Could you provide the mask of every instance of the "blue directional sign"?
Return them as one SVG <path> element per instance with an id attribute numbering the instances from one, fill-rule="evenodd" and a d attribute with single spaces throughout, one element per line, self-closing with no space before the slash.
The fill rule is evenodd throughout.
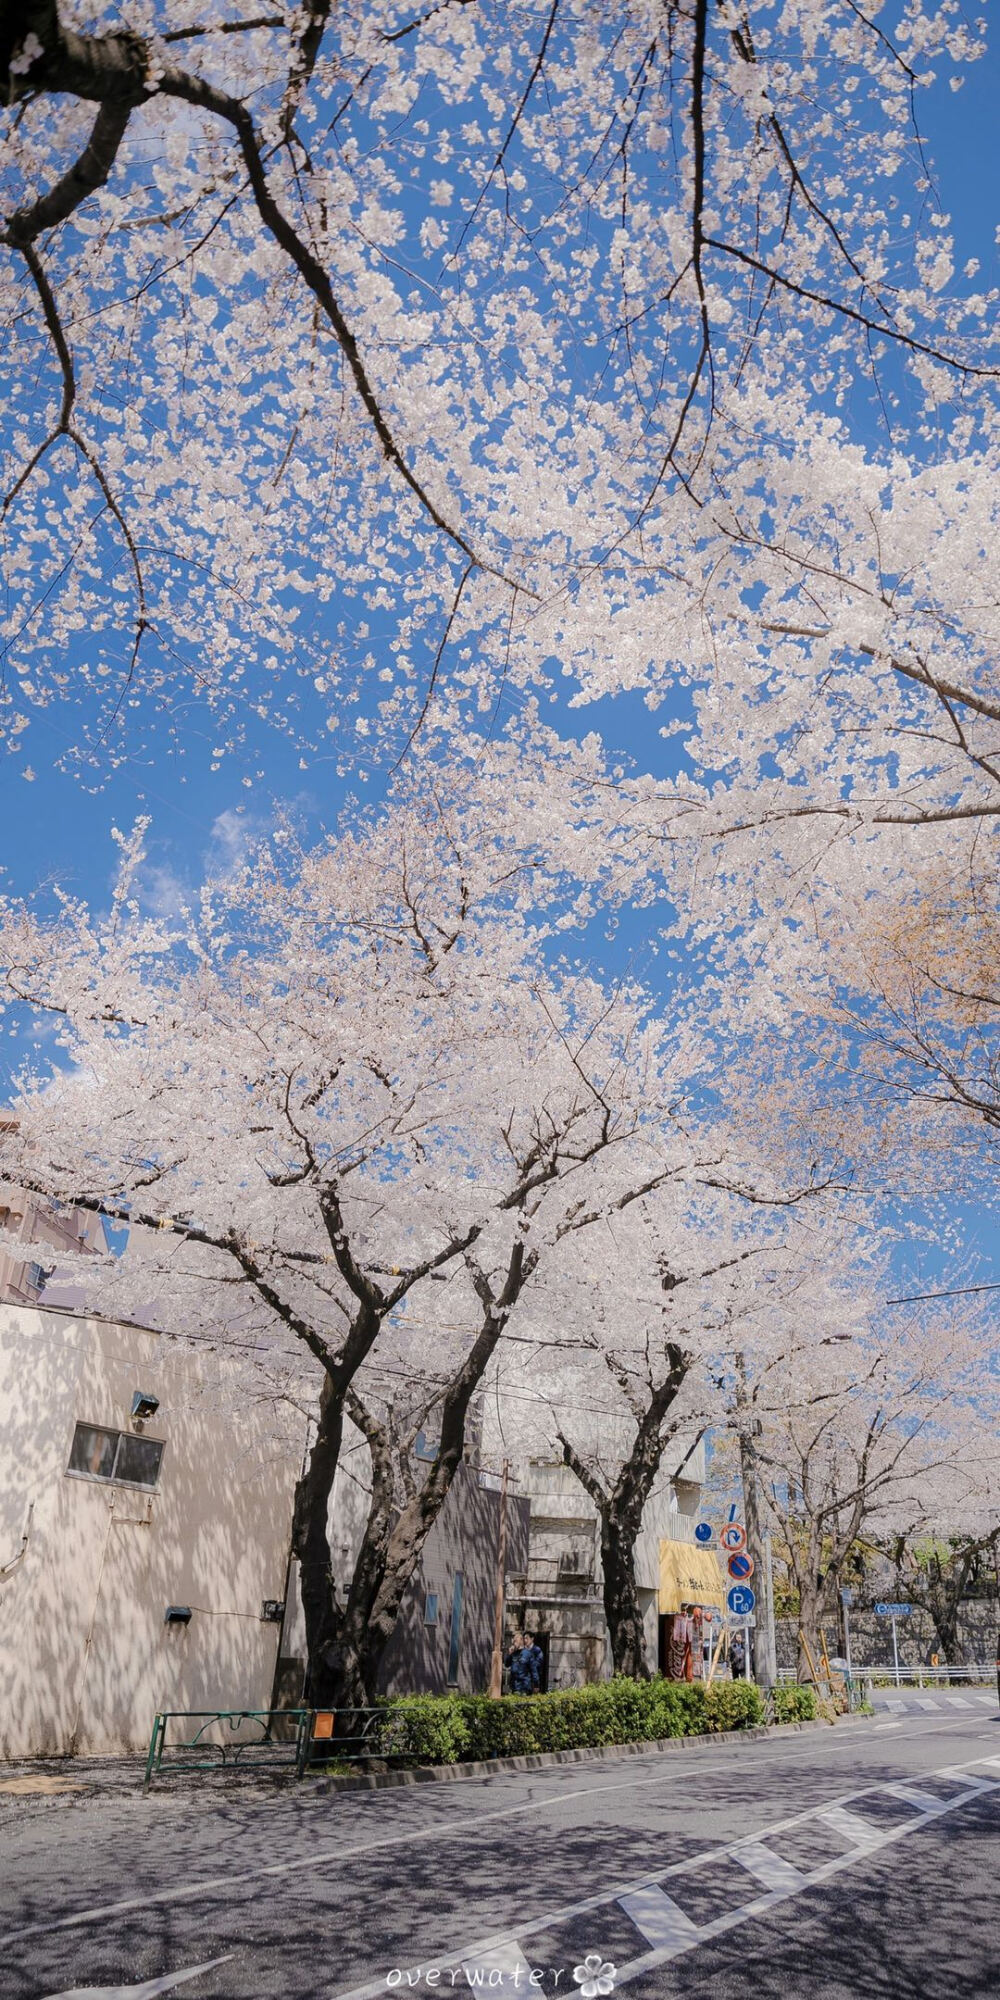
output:
<path id="1" fill-rule="evenodd" d="M 905 1617 L 912 1613 L 913 1607 L 910 1603 L 877 1602 L 874 1608 L 876 1615 L 893 1618 Z"/>
<path id="2" fill-rule="evenodd" d="M 704 1545 L 711 1543 L 714 1532 L 712 1525 L 707 1522 L 699 1522 L 694 1528 L 694 1537 L 697 1542 Z"/>
<path id="3" fill-rule="evenodd" d="M 755 1610 L 756 1602 L 755 1592 L 748 1585 L 735 1585 L 727 1592 L 727 1602 L 729 1610 L 734 1616 L 741 1617 L 747 1616 Z"/>

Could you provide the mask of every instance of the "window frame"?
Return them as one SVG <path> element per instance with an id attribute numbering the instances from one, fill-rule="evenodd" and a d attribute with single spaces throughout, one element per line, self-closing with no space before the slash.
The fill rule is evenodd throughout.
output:
<path id="1" fill-rule="evenodd" d="M 117 1470 L 123 1441 L 140 1437 L 139 1433 L 130 1432 L 111 1425 L 75 1420 L 73 1436 L 70 1445 L 70 1462 L 66 1466 L 64 1476 L 104 1487 L 110 1486 L 150 1494 L 158 1490 L 166 1441 L 141 1434 L 141 1442 L 160 1446 L 154 1481 L 146 1482 L 118 1477 Z M 72 1457 L 78 1434 L 82 1430 L 99 1433 L 116 1439 L 111 1473 L 106 1475 L 77 1468 L 72 1465 Z"/>

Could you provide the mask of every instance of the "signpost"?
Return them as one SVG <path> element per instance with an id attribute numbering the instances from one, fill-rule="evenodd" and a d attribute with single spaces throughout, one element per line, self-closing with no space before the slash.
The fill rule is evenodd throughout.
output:
<path id="1" fill-rule="evenodd" d="M 736 1553 L 745 1549 L 747 1540 L 746 1530 L 743 1525 L 732 1520 L 722 1530 L 720 1538 L 723 1548 L 729 1553 Z"/>
<path id="2" fill-rule="evenodd" d="M 737 1617 L 743 1618 L 754 1612 L 756 1607 L 756 1596 L 754 1592 L 747 1584 L 736 1584 L 727 1592 L 727 1603 L 729 1611 Z"/>
<path id="3" fill-rule="evenodd" d="M 895 1683 L 898 1689 L 900 1682 L 897 1631 L 898 1618 L 910 1616 L 914 1607 L 908 1603 L 877 1602 L 874 1608 L 877 1616 L 888 1617 L 891 1621 L 894 1663 Z"/>
<path id="4" fill-rule="evenodd" d="M 711 1544 L 714 1535 L 714 1531 L 710 1523 L 702 1521 L 695 1526 L 694 1535 L 695 1541 L 704 1546 Z"/>
<path id="5" fill-rule="evenodd" d="M 854 1600 L 854 1590 L 849 1587 L 842 1587 L 840 1593 L 846 1665 L 848 1677 L 853 1679 L 853 1669 L 851 1649 L 851 1638 L 849 1620 L 849 1612 Z"/>
<path id="6" fill-rule="evenodd" d="M 756 1567 L 752 1558 L 747 1552 L 740 1552 L 730 1555 L 727 1565 L 729 1576 L 737 1582 L 747 1582 L 752 1576 Z"/>

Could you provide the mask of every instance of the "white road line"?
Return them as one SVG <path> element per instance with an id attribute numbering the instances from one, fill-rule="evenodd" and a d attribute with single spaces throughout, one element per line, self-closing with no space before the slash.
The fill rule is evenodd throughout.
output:
<path id="1" fill-rule="evenodd" d="M 939 1705 L 936 1698 L 928 1696 L 917 1696 L 915 1700 L 915 1705 L 927 1711 L 937 1711 Z"/>
<path id="2" fill-rule="evenodd" d="M 617 1900 L 641 1934 L 653 1946 L 661 1949 L 678 1948 L 697 1937 L 697 1927 L 681 1908 L 662 1890 L 654 1884 Z"/>
<path id="3" fill-rule="evenodd" d="M 885 1837 L 883 1830 L 838 1806 L 821 1810 L 818 1816 L 824 1823 L 855 1847 L 863 1849 L 880 1844 Z"/>
<path id="4" fill-rule="evenodd" d="M 954 1707 L 968 1708 L 971 1704 L 966 1696 L 955 1693 L 949 1693 L 944 1696 L 945 1700 Z"/>
<path id="5" fill-rule="evenodd" d="M 0 1949 L 21 1940 L 102 1921 L 112 1917 L 198 1898 L 211 1892 L 228 1890 L 293 1874 L 301 1876 L 333 1864 L 341 1865 L 394 1847 L 443 1840 L 468 1839 L 493 1822 L 562 1805 L 571 1800 L 685 1782 L 694 1773 L 699 1776 L 730 1769 L 732 1758 L 711 1759 L 695 1754 L 695 1760 L 678 1765 L 673 1757 L 664 1759 L 664 1769 L 648 1779 L 634 1777 L 552 1794 L 483 1812 L 478 1792 L 459 1802 L 463 1816 L 457 1825 L 441 1825 L 435 1822 L 350 1847 L 341 1845 L 257 1867 L 207 1877 L 103 1905 L 93 1906 L 62 1917 L 22 1927 L 0 1936 Z M 801 1744 L 768 1744 L 758 1739 L 747 1747 L 764 1753 L 754 1758 L 754 1768 L 767 1769 L 788 1760 L 789 1754 L 802 1756 Z M 854 1732 L 850 1738 L 810 1744 L 810 1756 L 850 1749 Z M 954 1721 L 944 1727 L 956 1728 Z"/>
<path id="6" fill-rule="evenodd" d="M 629 1884 L 625 1883 L 518 1923 L 518 1938 L 525 1939 L 606 1907 L 613 1900 L 625 1908 L 625 1899 L 649 1888 L 662 1888 L 662 1883 L 719 1862 L 738 1861 L 741 1849 L 802 1825 L 837 1807 L 886 1792 L 886 1784 L 859 1788 L 826 1807 L 813 1806 L 757 1830 L 755 1834 L 719 1848 L 705 1850 Z M 510 1932 L 499 1932 L 473 1944 L 465 1942 L 432 1955 L 427 1964 L 449 1968 L 509 1942 Z M 389 1992 L 384 1974 L 350 1991 L 327 1989 L 326 2000 L 377 2000 Z M 805 1886 L 876 1851 L 867 1839 L 863 1847 L 853 1845 L 846 1855 L 803 1878 Z M 949 1766 L 946 1770 L 928 1772 L 927 1777 L 959 1775 L 968 1787 L 1000 1790 L 1000 1780 L 978 1780 L 962 1767 Z M 724 1928 L 783 1899 L 781 1891 L 775 1891 L 746 1905 L 731 1919 L 719 1920 Z M 929 1816 L 913 1819 L 886 1835 L 886 1844 L 929 1822 Z M 401 1986 L 419 1987 L 421 1968 L 414 1966 L 403 1972 Z M 971 1789 L 946 1803 L 949 1810 L 976 1795 Z M 713 1934 L 715 1926 L 700 1929 L 693 1925 L 698 1943 Z M 633 1970 L 640 1970 L 659 1961 L 656 1955 L 636 1961 Z M 951 1723 L 923 1733 L 945 1733 L 957 1725 Z M 1000 1762 L 999 1758 L 969 1760 L 975 1764 Z M 870 1824 L 854 1819 L 867 1836 Z M 623 1975 L 617 1975 L 616 1984 L 621 1984 Z"/>
<path id="7" fill-rule="evenodd" d="M 615 1982 L 616 1992 L 632 1980 L 746 1922 L 769 1912 L 775 1904 L 788 1899 L 779 1891 L 765 1896 L 750 1904 L 729 1912 L 698 1930 L 694 1939 L 655 1950 L 618 1969 Z M 858 1848 L 819 1867 L 803 1879 L 804 1888 L 817 1887 L 845 1869 L 871 1858 L 882 1849 L 933 1823 L 940 1813 L 916 1817 L 878 1838 L 877 1842 Z M 948 1812 L 965 1803 L 976 1794 L 967 1792 L 946 1803 L 944 1810 Z"/>
<path id="8" fill-rule="evenodd" d="M 914 1807 L 927 1816 L 945 1808 L 947 1801 L 907 1783 L 900 1783 L 887 1787 L 888 1794 Z"/>
<path id="9" fill-rule="evenodd" d="M 806 1879 L 800 1870 L 776 1854 L 763 1843 L 755 1841 L 746 1843 L 735 1852 L 733 1859 L 768 1889 L 779 1889 L 790 1893 L 804 1885 Z"/>
<path id="10" fill-rule="evenodd" d="M 889 1699 L 885 1704 L 888 1709 L 897 1714 L 905 1713 L 907 1708 L 906 1703 L 900 1699 Z"/>

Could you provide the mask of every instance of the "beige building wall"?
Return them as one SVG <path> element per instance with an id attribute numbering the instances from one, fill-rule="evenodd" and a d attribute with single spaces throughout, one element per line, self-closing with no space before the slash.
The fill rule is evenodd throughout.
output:
<path id="1" fill-rule="evenodd" d="M 280 1627 L 261 1621 L 262 1601 L 284 1598 L 293 1493 L 304 1442 L 302 1422 L 246 1395 L 246 1367 L 210 1350 L 194 1350 L 160 1333 L 63 1311 L 0 1303 L 0 1757 L 137 1751 L 146 1747 L 156 1711 L 269 1706 Z M 140 1389 L 160 1402 L 143 1435 L 165 1444 L 156 1487 L 148 1491 L 67 1472 L 77 1422 L 130 1433 L 132 1397 Z M 191 1606 L 188 1626 L 164 1624 L 167 1605 Z"/>

